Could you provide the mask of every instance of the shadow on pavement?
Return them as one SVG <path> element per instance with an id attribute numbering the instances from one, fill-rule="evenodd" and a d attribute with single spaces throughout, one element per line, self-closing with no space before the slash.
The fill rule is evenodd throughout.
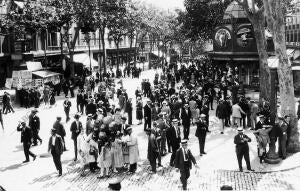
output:
<path id="1" fill-rule="evenodd" d="M 12 151 L 13 152 L 18 152 L 23 151 L 23 145 L 18 145 L 14 148 L 17 149 Z"/>
<path id="2" fill-rule="evenodd" d="M 8 170 L 15 170 L 19 168 L 28 164 L 29 163 L 20 163 L 18 164 L 14 164 L 0 169 L 0 172 L 4 172 Z"/>

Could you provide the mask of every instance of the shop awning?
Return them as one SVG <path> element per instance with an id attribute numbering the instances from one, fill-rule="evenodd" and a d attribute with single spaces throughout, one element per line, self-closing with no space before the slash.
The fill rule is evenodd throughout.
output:
<path id="1" fill-rule="evenodd" d="M 76 62 L 81 63 L 85 66 L 83 67 L 89 68 L 90 66 L 90 62 L 91 60 L 91 64 L 92 68 L 98 67 L 98 63 L 95 59 L 91 58 L 90 57 L 88 54 L 82 53 L 84 54 L 75 54 L 73 57 L 73 61 Z"/>
<path id="2" fill-rule="evenodd" d="M 32 72 L 32 74 L 39 77 L 45 79 L 43 78 L 48 78 L 50 77 L 62 75 L 62 74 L 46 70 L 42 70 L 40 71 L 36 71 Z"/>

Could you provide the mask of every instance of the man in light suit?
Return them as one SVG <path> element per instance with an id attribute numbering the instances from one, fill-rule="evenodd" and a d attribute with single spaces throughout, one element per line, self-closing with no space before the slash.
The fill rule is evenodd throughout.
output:
<path id="1" fill-rule="evenodd" d="M 75 156 L 74 161 L 77 161 L 77 138 L 83 128 L 82 124 L 79 120 L 80 116 L 79 114 L 75 114 L 74 119 L 75 117 L 75 121 L 72 122 L 70 130 L 71 132 L 71 138 L 73 139 L 74 143 L 74 148 Z"/>
<path id="2" fill-rule="evenodd" d="M 181 143 L 182 147 L 177 150 L 176 153 L 175 162 L 175 166 L 180 172 L 180 179 L 182 183 L 183 189 L 183 190 L 187 190 L 187 181 L 190 176 L 190 170 L 192 167 L 192 163 L 194 164 L 196 168 L 199 168 L 194 157 L 191 152 L 187 147 L 187 140 L 182 140 Z"/>
<path id="3" fill-rule="evenodd" d="M 64 150 L 64 143 L 61 136 L 56 133 L 56 129 L 52 128 L 51 131 L 51 136 L 49 139 L 48 148 L 48 152 L 51 152 L 53 159 L 54 163 L 59 174 L 58 176 L 62 176 L 62 171 L 61 156 Z"/>

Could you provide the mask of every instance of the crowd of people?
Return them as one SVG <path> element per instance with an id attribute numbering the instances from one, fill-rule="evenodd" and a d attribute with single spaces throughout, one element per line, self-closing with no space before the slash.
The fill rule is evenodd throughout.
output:
<path id="1" fill-rule="evenodd" d="M 141 86 L 136 88 L 135 95 L 128 95 L 121 79 L 116 85 L 113 75 L 107 75 L 101 80 L 98 75 L 85 79 L 80 83 L 76 97 L 76 105 L 77 113 L 70 124 L 71 138 L 74 144 L 74 161 L 80 161 L 82 170 L 80 175 L 85 176 L 88 167 L 92 173 L 100 170 L 99 179 L 109 176 L 111 172 L 120 173 L 125 171 L 129 173 L 135 173 L 139 159 L 139 146 L 137 138 L 133 132 L 133 96 L 135 96 L 136 118 L 138 125 L 143 124 L 144 130 L 148 137 L 148 158 L 151 168 L 151 173 L 156 173 L 157 167 L 162 166 L 161 159 L 171 152 L 169 165 L 180 169 L 183 189 L 186 189 L 191 163 L 196 163 L 190 150 L 185 147 L 191 135 L 190 131 L 191 125 L 197 126 L 195 135 L 198 139 L 200 156 L 206 155 L 205 148 L 206 136 L 210 131 L 209 111 L 215 109 L 216 115 L 221 121 L 220 133 L 224 134 L 225 128 L 235 128 L 239 133 L 234 138 L 239 168 L 242 172 L 242 157 L 246 160 L 247 169 L 253 171 L 250 164 L 248 143 L 252 140 L 242 132 L 249 127 L 256 136 L 258 147 L 258 155 L 262 163 L 265 159 L 267 146 L 270 141 L 269 133 L 274 127 L 270 125 L 270 104 L 264 100 L 259 104 L 245 96 L 245 91 L 242 84 L 238 79 L 238 69 L 229 67 L 225 69 L 213 67 L 207 59 L 196 62 L 166 65 L 162 69 L 162 73 L 157 72 L 153 83 L 148 79 L 142 79 Z M 63 117 L 59 116 L 53 126 L 48 144 L 49 151 L 52 155 L 57 170 L 62 176 L 62 167 L 60 159 L 61 154 L 67 150 L 65 143 L 66 131 L 61 121 Z M 39 121 L 36 108 L 30 117 L 28 126 L 23 121 L 18 127 L 18 131 L 22 131 L 22 140 L 26 158 L 24 162 L 28 162 L 30 154 L 35 161 L 36 155 L 30 152 L 30 144 L 37 145 L 37 141 L 43 143 L 38 134 L 39 130 Z M 286 157 L 286 146 L 288 138 L 288 116 L 277 118 L 277 123 L 280 148 L 280 155 L 284 160 Z M 66 123 L 71 120 L 70 109 L 72 105 L 66 89 L 65 94 L 66 98 L 63 103 L 63 108 L 66 115 Z M 84 114 L 87 118 L 86 124 L 81 123 L 81 118 Z M 75 97 L 74 88 L 67 87 L 71 92 L 71 97 Z M 51 91 L 44 90 L 44 95 L 50 95 Z M 27 133 L 29 128 L 33 133 Z M 257 117 L 261 120 L 256 121 Z"/>

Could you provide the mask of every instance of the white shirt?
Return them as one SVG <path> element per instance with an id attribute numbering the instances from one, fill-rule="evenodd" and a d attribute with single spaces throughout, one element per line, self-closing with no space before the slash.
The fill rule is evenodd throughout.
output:
<path id="1" fill-rule="evenodd" d="M 183 153 L 184 162 L 185 161 L 187 161 L 186 154 L 187 154 L 185 149 L 183 148 L 182 147 Z"/>
<path id="2" fill-rule="evenodd" d="M 53 136 L 52 137 L 52 146 L 55 146 L 56 135 L 55 135 Z"/>

